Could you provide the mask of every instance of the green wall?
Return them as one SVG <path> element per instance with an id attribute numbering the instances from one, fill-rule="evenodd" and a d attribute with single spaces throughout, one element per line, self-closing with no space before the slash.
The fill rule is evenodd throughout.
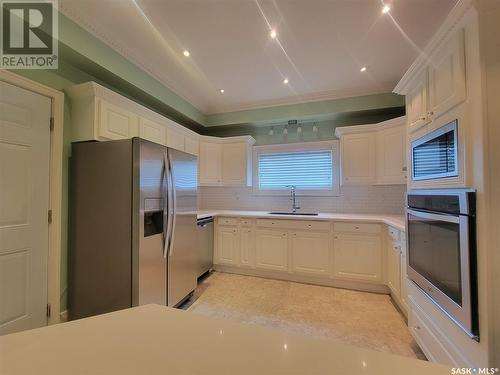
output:
<path id="1" fill-rule="evenodd" d="M 95 81 L 179 123 L 200 133 L 218 136 L 253 135 L 259 144 L 305 141 L 334 138 L 334 127 L 381 121 L 403 114 L 404 98 L 393 94 L 384 94 L 300 104 L 208 115 L 202 113 L 189 103 L 70 20 L 60 14 L 59 25 L 59 68 L 55 70 L 14 70 L 15 73 L 55 89 L 63 91 L 69 86 L 89 81 Z M 67 306 L 68 214 L 69 203 L 68 194 L 68 167 L 71 154 L 71 108 L 67 97 L 65 97 L 63 168 L 61 277 L 61 310 L 65 310 Z M 302 136 L 297 136 L 296 127 L 291 127 L 288 137 L 283 137 L 284 123 L 290 119 L 305 121 Z M 319 131 L 313 134 L 311 121 L 315 121 Z M 268 134 L 272 125 L 274 129 L 274 137 Z"/>
<path id="2" fill-rule="evenodd" d="M 257 145 L 302 142 L 337 139 L 334 134 L 336 127 L 375 123 L 404 115 L 405 107 L 393 107 L 380 109 L 355 112 L 351 112 L 339 114 L 332 119 L 320 121 L 309 120 L 299 121 L 297 125 L 287 125 L 286 121 L 279 122 L 269 125 L 251 125 L 247 124 L 233 125 L 217 126 L 205 128 L 204 134 L 214 136 L 224 137 L 246 135 L 250 135 L 254 137 Z M 298 134 L 297 129 L 300 124 L 302 132 Z M 284 135 L 283 132 L 286 127 L 289 134 Z M 316 133 L 312 130 L 315 125 L 317 129 Z M 269 134 L 272 129 L 273 134 Z"/>

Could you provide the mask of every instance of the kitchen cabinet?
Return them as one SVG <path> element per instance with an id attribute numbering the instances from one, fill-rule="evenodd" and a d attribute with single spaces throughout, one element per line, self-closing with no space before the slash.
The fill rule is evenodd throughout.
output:
<path id="1" fill-rule="evenodd" d="M 138 135 L 138 125 L 139 117 L 135 114 L 109 102 L 104 100 L 100 100 L 100 114 L 98 126 L 99 137 L 109 140 L 127 139 Z"/>
<path id="2" fill-rule="evenodd" d="M 346 185 L 405 184 L 406 184 L 407 173 L 406 142 L 406 117 L 399 117 L 379 123 L 336 128 L 335 135 L 340 138 L 341 148 L 341 184 Z"/>
<path id="3" fill-rule="evenodd" d="M 253 228 L 249 227 L 240 227 L 240 244 L 239 248 L 240 250 L 239 265 L 243 267 L 249 267 L 253 268 L 255 265 L 255 232 Z"/>
<path id="4" fill-rule="evenodd" d="M 250 148 L 247 143 L 239 142 L 237 143 L 229 143 L 223 144 L 222 151 L 222 183 L 227 186 L 229 185 L 240 186 L 246 186 L 249 175 L 250 167 L 249 169 L 248 164 L 251 160 L 251 153 Z"/>
<path id="5" fill-rule="evenodd" d="M 342 185 L 370 184 L 374 183 L 376 175 L 375 152 L 375 132 L 366 132 L 368 133 L 348 134 L 341 138 L 341 165 Z"/>
<path id="6" fill-rule="evenodd" d="M 401 292 L 401 265 L 400 246 L 399 242 L 389 241 L 387 249 L 387 283 L 393 294 L 399 299 Z"/>
<path id="7" fill-rule="evenodd" d="M 72 132 L 72 141 L 104 141 L 126 139 L 137 137 L 196 155 L 198 154 L 198 134 L 147 108 L 94 82 L 87 82 L 64 89 L 71 102 Z"/>
<path id="8" fill-rule="evenodd" d="M 382 282 L 382 256 L 380 235 L 366 233 L 334 233 L 333 258 L 333 275 L 338 278 L 347 279 L 359 280 L 371 282 Z"/>
<path id="9" fill-rule="evenodd" d="M 445 113 L 456 105 L 464 101 L 466 97 L 465 57 L 464 44 L 464 32 L 462 28 L 454 35 L 439 49 L 430 57 L 429 72 L 429 91 L 430 111 L 428 115 L 435 119 Z"/>
<path id="10" fill-rule="evenodd" d="M 185 142 L 184 151 L 190 154 L 198 156 L 199 154 L 199 144 L 198 137 L 188 136 L 185 137 Z"/>
<path id="11" fill-rule="evenodd" d="M 256 140 L 249 136 L 243 137 L 230 137 L 226 138 L 202 137 L 199 144 L 199 184 L 202 186 L 251 186 L 252 180 L 252 146 Z"/>
<path id="12" fill-rule="evenodd" d="M 268 229 L 256 229 L 256 240 L 255 263 L 256 268 L 258 269 L 282 271 L 286 272 L 288 269 L 288 231 L 277 229 L 278 230 Z"/>
<path id="13" fill-rule="evenodd" d="M 377 184 L 405 184 L 407 177 L 406 144 L 406 129 L 403 122 L 401 122 L 401 126 L 391 127 L 377 132 L 377 159 Z"/>
<path id="14" fill-rule="evenodd" d="M 139 118 L 139 137 L 156 143 L 164 145 L 166 137 L 166 128 L 162 125 L 148 119 L 144 118 Z"/>
<path id="15" fill-rule="evenodd" d="M 400 247 L 401 245 L 400 273 L 401 279 L 400 286 L 401 284 L 400 291 L 400 300 L 403 311 L 407 312 L 409 311 L 408 300 L 408 287 L 407 264 L 407 254 L 405 234 L 403 231 L 401 234 L 401 240 Z"/>
<path id="16" fill-rule="evenodd" d="M 217 226 L 216 233 L 216 237 L 215 256 L 214 263 L 218 264 L 235 265 L 235 267 L 238 263 L 238 255 L 239 251 L 240 239 L 238 227 L 234 226 Z"/>
<path id="17" fill-rule="evenodd" d="M 221 185 L 222 163 L 221 165 L 222 157 L 222 145 L 219 143 L 201 141 L 199 145 L 199 185 Z"/>
<path id="18" fill-rule="evenodd" d="M 331 274 L 330 249 L 330 235 L 327 233 L 315 232 L 293 231 L 290 238 L 291 272 L 293 273 L 320 276 L 327 276 Z"/>
<path id="19" fill-rule="evenodd" d="M 428 69 L 424 69 L 414 80 L 408 93 L 406 96 L 406 113 L 408 128 L 408 132 L 412 133 L 430 122 L 430 118 L 428 116 L 429 106 L 428 99 L 429 101 L 428 80 Z"/>
<path id="20" fill-rule="evenodd" d="M 183 133 L 182 132 L 172 128 L 167 128 L 167 134 L 166 145 L 171 148 L 182 151 L 186 150 L 185 149 L 185 137 Z"/>

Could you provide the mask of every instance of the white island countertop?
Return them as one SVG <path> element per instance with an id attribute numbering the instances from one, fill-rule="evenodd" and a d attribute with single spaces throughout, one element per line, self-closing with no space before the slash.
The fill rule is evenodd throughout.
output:
<path id="1" fill-rule="evenodd" d="M 111 313 L 0 337 L 0 374 L 213 374 L 420 374 L 451 374 L 451 368 L 419 360 L 359 348 L 324 339 L 315 339 L 255 325 L 240 324 L 157 305 L 147 305 Z"/>
<path id="2" fill-rule="evenodd" d="M 405 217 L 401 215 L 375 214 L 362 214 L 340 213 L 320 213 L 316 216 L 304 215 L 282 215 L 270 214 L 269 211 L 256 211 L 234 210 L 200 210 L 198 213 L 198 219 L 211 216 L 240 217 L 271 218 L 275 219 L 298 220 L 313 220 L 336 221 L 348 221 L 374 223 L 383 223 L 394 227 L 405 232 Z"/>

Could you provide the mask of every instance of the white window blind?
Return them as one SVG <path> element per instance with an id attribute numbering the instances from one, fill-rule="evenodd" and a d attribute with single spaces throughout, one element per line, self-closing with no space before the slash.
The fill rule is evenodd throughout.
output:
<path id="1" fill-rule="evenodd" d="M 312 190 L 330 190 L 333 186 L 333 159 L 332 150 L 311 150 L 307 151 L 277 152 L 260 153 L 258 157 L 258 177 L 259 189 L 264 190 L 281 190 L 290 185 L 295 185 L 297 189 Z"/>

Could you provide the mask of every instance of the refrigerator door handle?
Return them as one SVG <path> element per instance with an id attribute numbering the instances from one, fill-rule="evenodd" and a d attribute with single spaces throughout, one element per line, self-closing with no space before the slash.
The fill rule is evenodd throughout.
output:
<path id="1" fill-rule="evenodd" d="M 171 224 L 172 220 L 171 216 L 172 209 L 170 185 L 170 165 L 167 153 L 164 153 L 164 172 L 165 170 L 164 179 L 164 234 L 164 243 L 163 254 L 164 258 L 168 257 L 171 240 Z"/>
<path id="2" fill-rule="evenodd" d="M 168 152 L 167 157 L 169 168 L 169 176 L 171 191 L 169 195 L 171 198 L 172 203 L 169 207 L 169 213 L 173 214 L 170 219 L 171 225 L 170 233 L 169 250 L 168 255 L 171 256 L 173 255 L 173 246 L 175 235 L 175 229 L 177 209 L 176 199 L 176 195 L 175 180 L 170 154 Z"/>

